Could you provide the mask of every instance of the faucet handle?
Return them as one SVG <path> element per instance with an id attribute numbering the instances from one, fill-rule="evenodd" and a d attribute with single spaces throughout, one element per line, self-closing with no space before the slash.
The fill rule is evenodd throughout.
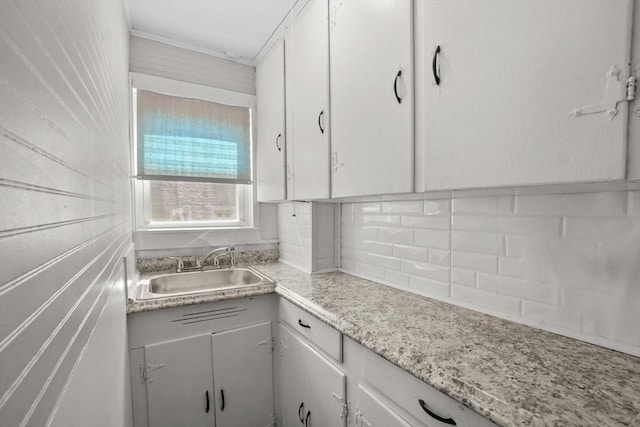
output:
<path id="1" fill-rule="evenodd" d="M 179 273 L 184 269 L 184 263 L 182 259 L 178 257 L 168 257 L 169 260 L 173 260 L 177 261 L 176 272 Z"/>

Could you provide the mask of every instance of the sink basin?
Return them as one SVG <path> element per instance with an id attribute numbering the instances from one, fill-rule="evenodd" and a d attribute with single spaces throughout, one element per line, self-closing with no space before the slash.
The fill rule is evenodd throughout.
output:
<path id="1" fill-rule="evenodd" d="M 273 283 L 271 280 L 251 268 L 236 268 L 232 269 L 224 269 L 203 271 L 187 272 L 155 276 L 140 282 L 141 288 L 137 299 L 148 299 L 182 295 L 187 294 L 209 292 L 217 290 L 238 288 L 242 287 Z"/>

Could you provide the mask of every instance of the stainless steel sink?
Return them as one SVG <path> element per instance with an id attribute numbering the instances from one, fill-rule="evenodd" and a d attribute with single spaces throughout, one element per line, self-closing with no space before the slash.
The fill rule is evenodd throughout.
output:
<path id="1" fill-rule="evenodd" d="M 270 279 L 249 267 L 239 268 L 200 271 L 158 275 L 141 281 L 137 297 L 139 299 L 148 299 L 207 292 L 273 283 Z"/>

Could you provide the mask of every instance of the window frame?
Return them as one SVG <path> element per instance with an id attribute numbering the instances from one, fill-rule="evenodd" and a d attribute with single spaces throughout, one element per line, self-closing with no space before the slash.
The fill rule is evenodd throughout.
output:
<path id="1" fill-rule="evenodd" d="M 131 72 L 130 77 L 131 110 L 130 145 L 132 178 L 133 218 L 135 231 L 204 230 L 231 229 L 246 229 L 256 227 L 255 222 L 259 216 L 255 181 L 256 171 L 256 97 L 252 95 L 159 77 Z M 248 108 L 250 112 L 251 140 L 251 171 L 252 183 L 248 185 L 236 184 L 239 220 L 235 221 L 186 221 L 152 222 L 150 216 L 150 208 L 149 191 L 150 181 L 137 179 L 137 104 L 136 93 L 137 89 L 150 91 L 172 96 L 202 100 L 217 103 Z"/>

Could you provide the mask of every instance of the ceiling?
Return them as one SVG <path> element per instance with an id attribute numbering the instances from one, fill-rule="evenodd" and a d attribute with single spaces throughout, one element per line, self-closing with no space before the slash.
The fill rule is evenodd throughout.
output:
<path id="1" fill-rule="evenodd" d="M 185 47 L 190 47 L 242 62 L 253 64 L 265 44 L 280 25 L 297 0 L 124 0 L 133 34 L 163 41 L 174 42 Z"/>

